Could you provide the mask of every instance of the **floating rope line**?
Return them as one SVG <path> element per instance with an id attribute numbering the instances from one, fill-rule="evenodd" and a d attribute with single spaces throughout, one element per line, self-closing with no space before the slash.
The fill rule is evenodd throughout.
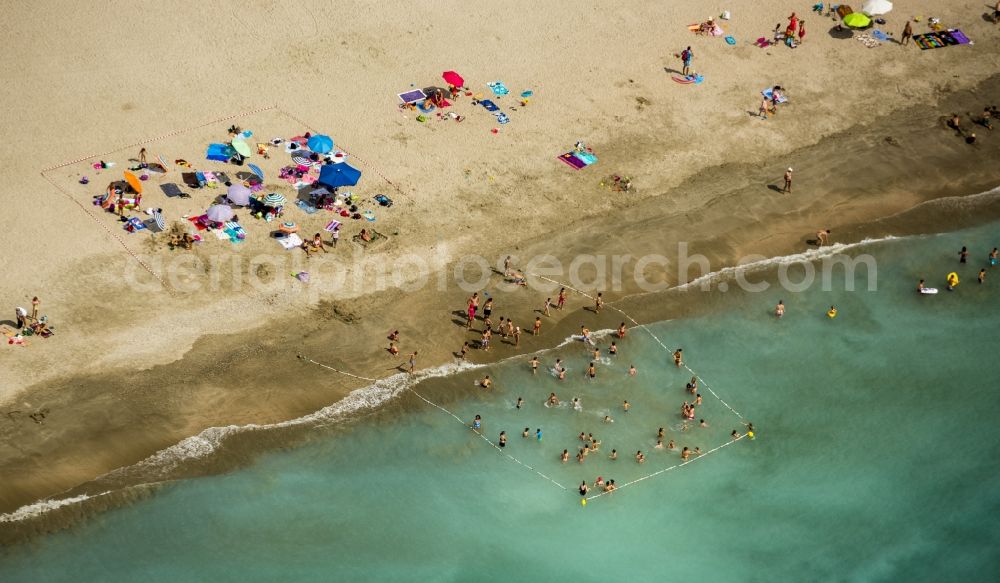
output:
<path id="1" fill-rule="evenodd" d="M 722 449 L 744 438 L 746 434 L 741 434 L 735 439 L 722 444 L 708 451 L 677 464 L 662 469 L 616 487 L 615 491 L 619 490 L 678 468 L 702 459 L 706 456 Z M 586 497 L 588 501 L 614 492 L 603 491 L 597 494 Z"/>
<path id="2" fill-rule="evenodd" d="M 565 491 L 567 488 L 563 485 L 549 476 L 511 455 L 498 445 L 487 438 L 482 432 L 471 429 L 475 434 L 495 449 L 503 456 L 529 470 Z M 465 427 L 469 426 L 453 412 L 440 405 L 433 402 L 408 386 L 404 388 L 426 403 L 440 410 L 453 418 Z M 362 380 L 374 382 L 380 382 L 376 379 L 361 376 L 341 370 L 335 368 L 316 361 L 308 357 L 300 356 L 299 358 L 307 362 L 314 364 L 331 371 Z"/>

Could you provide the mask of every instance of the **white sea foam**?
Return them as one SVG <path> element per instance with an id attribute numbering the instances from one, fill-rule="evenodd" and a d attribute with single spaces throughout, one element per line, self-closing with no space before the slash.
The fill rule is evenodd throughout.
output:
<path id="1" fill-rule="evenodd" d="M 67 506 L 80 503 L 87 500 L 105 495 L 111 492 L 103 492 L 99 494 L 87 495 L 86 494 L 64 499 L 54 500 L 41 500 L 31 504 L 23 506 L 12 512 L 0 515 L 0 523 L 11 523 L 25 520 L 41 516 L 48 512 Z"/>

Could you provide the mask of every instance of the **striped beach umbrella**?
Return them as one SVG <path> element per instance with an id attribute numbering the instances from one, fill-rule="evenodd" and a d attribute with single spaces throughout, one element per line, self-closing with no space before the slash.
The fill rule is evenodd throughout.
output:
<path id="1" fill-rule="evenodd" d="M 311 166 L 317 163 L 310 158 L 301 151 L 298 151 L 292 154 L 292 159 L 296 164 L 304 166 Z"/>
<path id="2" fill-rule="evenodd" d="M 154 221 L 157 226 L 161 231 L 165 230 L 166 224 L 165 219 L 162 214 L 162 213 L 157 210 L 153 210 L 153 217 Z"/>
<path id="3" fill-rule="evenodd" d="M 276 207 L 284 205 L 287 199 L 282 195 L 277 193 L 269 193 L 262 199 L 262 203 L 266 206 L 271 207 Z"/>
<path id="4" fill-rule="evenodd" d="M 264 179 L 264 173 L 262 169 L 258 166 L 254 164 L 248 164 L 247 166 L 262 182 Z"/>
<path id="5" fill-rule="evenodd" d="M 165 172 L 169 170 L 169 166 L 168 166 L 166 161 L 163 157 L 162 155 L 157 155 L 157 158 L 163 168 Z"/>

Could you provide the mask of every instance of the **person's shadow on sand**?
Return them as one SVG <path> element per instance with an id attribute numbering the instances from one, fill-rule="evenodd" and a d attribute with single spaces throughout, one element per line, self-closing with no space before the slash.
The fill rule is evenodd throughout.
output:
<path id="1" fill-rule="evenodd" d="M 683 75 L 683 72 L 679 70 L 673 69 L 668 67 L 664 67 L 664 71 L 669 74 L 672 74 Z"/>
<path id="2" fill-rule="evenodd" d="M 782 188 L 775 184 L 769 184 L 768 183 L 767 188 L 771 190 L 779 193 L 783 193 L 784 192 Z"/>

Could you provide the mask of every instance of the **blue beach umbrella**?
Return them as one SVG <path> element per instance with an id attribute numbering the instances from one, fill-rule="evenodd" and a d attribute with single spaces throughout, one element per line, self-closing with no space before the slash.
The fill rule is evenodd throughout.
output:
<path id="1" fill-rule="evenodd" d="M 333 148 L 334 144 L 331 137 L 324 135 L 314 135 L 308 139 L 307 144 L 310 150 L 317 153 L 324 154 L 329 153 Z"/>
<path id="2" fill-rule="evenodd" d="M 260 167 L 254 164 L 248 164 L 247 166 L 262 182 L 264 179 L 264 173 Z"/>
<path id="3" fill-rule="evenodd" d="M 338 188 L 344 186 L 353 186 L 357 184 L 361 176 L 362 172 L 346 163 L 337 163 L 323 166 L 317 184 L 331 188 Z"/>

